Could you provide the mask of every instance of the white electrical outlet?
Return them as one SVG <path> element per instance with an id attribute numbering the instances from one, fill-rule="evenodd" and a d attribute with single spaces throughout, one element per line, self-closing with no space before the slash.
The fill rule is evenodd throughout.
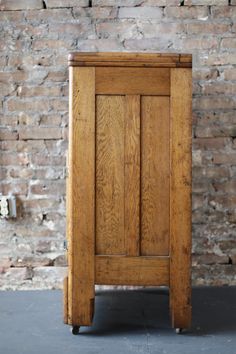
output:
<path id="1" fill-rule="evenodd" d="M 4 196 L 0 195 L 0 217 L 3 218 L 8 218 L 13 217 L 13 218 L 17 216 L 16 209 L 16 200 L 15 196 Z"/>

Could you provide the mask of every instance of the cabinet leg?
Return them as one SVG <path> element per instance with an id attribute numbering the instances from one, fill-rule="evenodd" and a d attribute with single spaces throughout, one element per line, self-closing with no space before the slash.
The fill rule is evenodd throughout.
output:
<path id="1" fill-rule="evenodd" d="M 192 310 L 190 302 L 190 299 L 186 301 L 185 300 L 186 297 L 182 294 L 173 294 L 170 290 L 170 307 L 171 317 L 172 327 L 176 329 L 176 333 L 181 333 L 183 328 L 184 329 L 189 328 L 191 325 L 191 314 Z"/>

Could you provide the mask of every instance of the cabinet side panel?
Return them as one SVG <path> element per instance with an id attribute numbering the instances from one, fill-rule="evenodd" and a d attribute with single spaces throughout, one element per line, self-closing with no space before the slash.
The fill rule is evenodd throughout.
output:
<path id="1" fill-rule="evenodd" d="M 191 109 L 192 87 L 192 82 L 191 69 L 182 69 L 171 69 L 171 170 L 170 193 L 170 295 L 172 314 L 172 323 L 173 327 L 185 328 L 190 326 L 191 320 L 191 214 L 191 130 L 192 114 Z"/>
<path id="2" fill-rule="evenodd" d="M 141 255 L 169 255 L 169 162 L 169 97 L 164 97 L 142 96 L 141 101 Z"/>
<path id="3" fill-rule="evenodd" d="M 103 254 L 112 255 L 125 253 L 124 224 L 124 127 L 125 105 L 125 96 L 119 96 L 97 95 L 96 98 L 96 254 Z"/>
<path id="4" fill-rule="evenodd" d="M 90 325 L 92 320 L 92 306 L 94 295 L 94 237 L 95 233 L 94 228 L 94 218 L 95 194 L 94 196 L 95 174 L 95 72 L 94 68 L 76 68 L 70 68 L 70 99 L 69 142 L 69 175 L 67 195 L 68 201 L 67 217 L 68 247 L 68 263 L 69 267 L 68 276 L 68 323 L 75 325 Z"/>

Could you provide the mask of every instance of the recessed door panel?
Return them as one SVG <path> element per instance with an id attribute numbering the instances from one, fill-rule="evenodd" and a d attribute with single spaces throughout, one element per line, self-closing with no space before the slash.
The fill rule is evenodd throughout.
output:
<path id="1" fill-rule="evenodd" d="M 170 173 L 169 160 L 169 97 L 142 96 L 141 101 L 141 255 L 169 255 L 169 175 Z"/>
<path id="2" fill-rule="evenodd" d="M 96 98 L 96 254 L 112 255 L 119 254 L 125 254 L 124 223 L 124 128 L 125 106 L 125 96 L 117 96 L 97 95 Z"/>

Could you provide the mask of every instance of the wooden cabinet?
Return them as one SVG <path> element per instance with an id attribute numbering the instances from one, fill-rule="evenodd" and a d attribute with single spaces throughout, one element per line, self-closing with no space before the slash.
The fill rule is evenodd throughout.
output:
<path id="1" fill-rule="evenodd" d="M 170 303 L 172 326 L 176 328 L 185 328 L 190 326 L 191 318 L 191 128 L 191 83 L 191 55 L 167 54 L 105 53 L 74 53 L 69 55 L 70 87 L 69 149 L 67 195 L 68 276 L 64 285 L 64 322 L 74 326 L 91 325 L 94 310 L 95 284 L 168 286 L 170 290 Z"/>

